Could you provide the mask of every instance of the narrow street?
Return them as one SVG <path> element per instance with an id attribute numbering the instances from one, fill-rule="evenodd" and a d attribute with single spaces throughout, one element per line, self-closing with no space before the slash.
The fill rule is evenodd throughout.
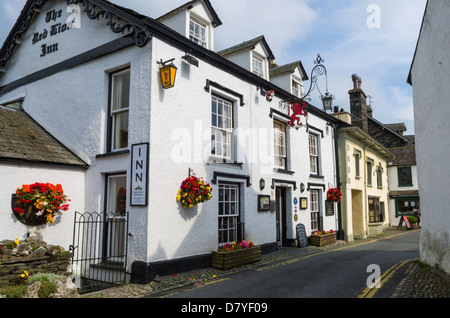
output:
<path id="1" fill-rule="evenodd" d="M 389 298 L 402 278 L 410 260 L 418 258 L 419 254 L 419 243 L 420 231 L 414 231 L 379 240 L 342 247 L 311 254 L 303 253 L 301 249 L 296 249 L 298 256 L 287 260 L 265 265 L 229 275 L 203 285 L 187 287 L 156 296 L 158 297 L 169 298 L 301 298 Z M 380 288 L 367 289 L 367 284 L 381 282 Z"/>

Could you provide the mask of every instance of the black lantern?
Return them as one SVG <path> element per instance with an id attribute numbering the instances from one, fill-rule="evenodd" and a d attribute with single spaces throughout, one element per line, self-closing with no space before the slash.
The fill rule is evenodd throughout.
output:
<path id="1" fill-rule="evenodd" d="M 333 100 L 334 99 L 333 95 L 332 95 L 327 92 L 323 95 L 321 97 L 323 104 L 324 109 L 325 111 L 330 110 L 331 112 L 332 108 Z"/>
<path id="2" fill-rule="evenodd" d="M 265 187 L 265 181 L 262 177 L 259 182 L 260 184 L 260 190 L 262 191 Z"/>

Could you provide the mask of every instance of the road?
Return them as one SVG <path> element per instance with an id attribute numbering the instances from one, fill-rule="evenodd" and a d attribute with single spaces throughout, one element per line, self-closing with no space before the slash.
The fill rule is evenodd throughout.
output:
<path id="1" fill-rule="evenodd" d="M 231 298 L 235 299 L 264 298 L 353 298 L 357 297 L 374 298 L 386 298 L 391 296 L 396 286 L 404 276 L 404 272 L 408 264 L 405 260 L 411 260 L 419 257 L 419 243 L 420 231 L 404 233 L 391 237 L 319 252 L 312 254 L 302 252 L 302 249 L 295 249 L 299 254 L 290 259 L 243 271 L 226 276 L 200 286 L 182 288 L 159 296 L 165 298 Z M 367 287 L 373 284 L 374 288 Z"/>

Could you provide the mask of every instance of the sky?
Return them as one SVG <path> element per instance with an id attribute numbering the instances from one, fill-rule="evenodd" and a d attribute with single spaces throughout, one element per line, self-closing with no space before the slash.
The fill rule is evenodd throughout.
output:
<path id="1" fill-rule="evenodd" d="M 404 122 L 408 130 L 405 134 L 414 134 L 414 118 L 412 92 L 412 87 L 406 82 L 412 61 L 427 0 L 239 0 L 209 0 L 223 24 L 215 29 L 215 52 L 263 35 L 276 58 L 278 66 L 301 60 L 309 78 L 318 53 L 323 59 L 327 72 L 328 91 L 335 96 L 334 105 L 350 112 L 348 91 L 353 87 L 351 76 L 356 73 L 361 77 L 363 89 L 372 105 L 374 118 L 385 124 Z M 109 0 L 112 2 L 156 19 L 189 0 Z M 15 22 L 26 0 L 0 0 L 0 43 L 4 41 Z M 322 108 L 318 92 L 316 88 L 311 93 L 311 103 L 317 107 Z M 317 82 L 322 93 L 326 90 L 325 76 L 320 76 Z M 309 89 L 310 81 L 306 81 L 305 90 Z"/>

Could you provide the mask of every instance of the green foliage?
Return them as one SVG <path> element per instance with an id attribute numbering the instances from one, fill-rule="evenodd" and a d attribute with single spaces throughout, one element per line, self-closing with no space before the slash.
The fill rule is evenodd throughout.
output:
<path id="1" fill-rule="evenodd" d="M 416 224 L 417 222 L 417 218 L 413 216 L 409 216 L 407 217 L 410 224 Z"/>
<path id="2" fill-rule="evenodd" d="M 39 299 L 40 298 L 47 298 L 53 293 L 57 291 L 57 287 L 55 283 L 57 279 L 65 279 L 65 276 L 53 274 L 54 273 L 38 273 L 31 276 L 30 276 L 29 280 L 29 284 L 33 284 L 32 283 L 37 281 L 41 282 L 41 286 L 38 292 Z"/>
<path id="3" fill-rule="evenodd" d="M 28 286 L 24 285 L 15 285 L 11 286 L 5 286 L 0 288 L 0 294 L 3 295 L 7 296 L 7 298 L 23 298 L 25 295 L 27 291 Z"/>

